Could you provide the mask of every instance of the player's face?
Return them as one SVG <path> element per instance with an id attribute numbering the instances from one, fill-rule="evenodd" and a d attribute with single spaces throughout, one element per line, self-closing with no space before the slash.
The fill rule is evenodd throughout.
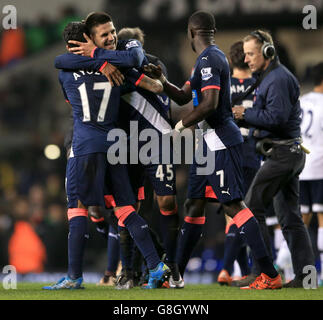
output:
<path id="1" fill-rule="evenodd" d="M 247 63 L 249 67 L 252 72 L 261 71 L 263 70 L 266 64 L 266 61 L 262 54 L 261 49 L 261 48 L 257 42 L 253 39 L 250 40 L 244 43 L 243 48 L 244 48 L 245 58 L 245 63 Z"/>
<path id="2" fill-rule="evenodd" d="M 96 46 L 97 46 L 104 49 L 111 50 L 116 50 L 117 42 L 117 35 L 116 30 L 113 24 L 113 22 L 106 22 L 108 23 L 98 25 L 98 26 L 92 28 L 92 39 Z"/>

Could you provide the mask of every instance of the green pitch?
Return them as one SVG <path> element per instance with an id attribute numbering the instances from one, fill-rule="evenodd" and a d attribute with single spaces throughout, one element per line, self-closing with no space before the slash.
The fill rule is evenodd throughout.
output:
<path id="1" fill-rule="evenodd" d="M 94 284 L 84 284 L 85 290 L 68 290 L 52 291 L 42 290 L 43 283 L 17 283 L 17 289 L 11 289 L 5 290 L 0 285 L 0 300 L 158 300 L 237 300 L 323 300 L 323 287 L 316 289 L 284 289 L 272 291 L 268 290 L 243 290 L 233 287 L 223 287 L 217 284 L 205 285 L 188 285 L 183 289 L 166 289 L 144 290 L 139 288 L 135 288 L 130 290 L 117 290 L 112 287 L 99 287 Z"/>

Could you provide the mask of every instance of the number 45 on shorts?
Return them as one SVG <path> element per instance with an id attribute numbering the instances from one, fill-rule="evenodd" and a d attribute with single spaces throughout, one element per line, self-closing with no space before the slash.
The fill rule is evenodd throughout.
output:
<path id="1" fill-rule="evenodd" d="M 164 180 L 166 177 L 167 181 L 171 181 L 174 177 L 173 165 L 172 164 L 168 164 L 166 165 L 158 165 L 155 176 L 157 178 L 161 181 L 165 181 Z"/>

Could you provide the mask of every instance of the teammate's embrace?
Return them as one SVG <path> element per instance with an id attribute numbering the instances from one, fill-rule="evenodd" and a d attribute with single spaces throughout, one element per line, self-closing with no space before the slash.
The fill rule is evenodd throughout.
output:
<path id="1" fill-rule="evenodd" d="M 151 154 L 151 163 L 143 163 L 139 158 L 141 168 L 149 179 L 156 193 L 160 213 L 162 234 L 165 247 L 167 265 L 173 270 L 169 285 L 178 288 L 184 285 L 175 262 L 176 250 L 176 241 L 178 233 L 178 215 L 175 195 L 176 191 L 175 171 L 172 163 L 166 164 L 162 163 L 162 135 L 165 131 L 170 133 L 172 129 L 165 105 L 157 95 L 143 89 L 147 78 L 143 73 L 137 78 L 133 73 L 132 67 L 138 68 L 149 62 L 145 56 L 140 42 L 134 39 L 118 41 L 117 35 L 110 16 L 105 13 L 95 12 L 88 15 L 85 22 L 92 39 L 87 38 L 87 44 L 79 41 L 69 41 L 78 46 L 69 50 L 80 55 L 71 56 L 66 54 L 56 59 L 56 66 L 60 68 L 68 66 L 72 69 L 86 65 L 91 68 L 101 61 L 102 64 L 106 61 L 120 68 L 128 79 L 132 78 L 135 85 L 127 84 L 126 90 L 122 96 L 120 108 L 120 113 L 128 133 L 130 121 L 136 121 L 139 135 L 144 129 L 152 129 L 156 135 L 156 143 L 160 146 L 158 154 Z M 130 150 L 130 157 L 134 154 L 138 154 L 138 150 Z M 143 143 L 138 141 L 138 149 L 142 147 Z"/>
<path id="2" fill-rule="evenodd" d="M 120 97 L 120 87 L 113 87 L 105 76 L 99 71 L 106 66 L 105 62 L 97 62 L 97 72 L 82 70 L 60 70 L 59 78 L 66 99 L 71 105 L 73 110 L 74 128 L 72 146 L 67 165 L 66 176 L 66 189 L 68 200 L 68 215 L 69 225 L 68 248 L 68 274 L 54 285 L 43 287 L 48 290 L 67 289 L 80 289 L 82 282 L 82 263 L 87 233 L 88 206 L 104 206 L 105 187 L 111 189 L 116 204 L 115 215 L 124 223 L 147 262 L 150 273 L 148 288 L 157 288 L 160 283 L 170 272 L 167 266 L 161 262 L 151 240 L 146 222 L 134 210 L 135 198 L 129 181 L 127 169 L 123 164 L 111 165 L 106 161 L 108 146 L 113 143 L 107 141 L 107 133 L 116 127 Z M 86 31 L 85 24 L 78 22 L 68 23 L 64 31 L 64 39 L 67 43 L 72 39 L 78 39 L 84 42 L 83 35 Z"/>

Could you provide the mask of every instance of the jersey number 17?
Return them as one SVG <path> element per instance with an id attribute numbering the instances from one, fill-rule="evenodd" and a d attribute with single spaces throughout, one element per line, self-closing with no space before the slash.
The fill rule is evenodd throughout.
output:
<path id="1" fill-rule="evenodd" d="M 111 92 L 112 87 L 110 83 L 108 82 L 95 82 L 93 85 L 93 90 L 104 90 L 103 96 L 101 101 L 99 110 L 96 121 L 98 122 L 102 122 L 104 121 L 107 108 Z M 90 107 L 85 82 L 78 87 L 80 94 L 82 104 L 83 114 L 83 122 L 91 121 Z"/>

